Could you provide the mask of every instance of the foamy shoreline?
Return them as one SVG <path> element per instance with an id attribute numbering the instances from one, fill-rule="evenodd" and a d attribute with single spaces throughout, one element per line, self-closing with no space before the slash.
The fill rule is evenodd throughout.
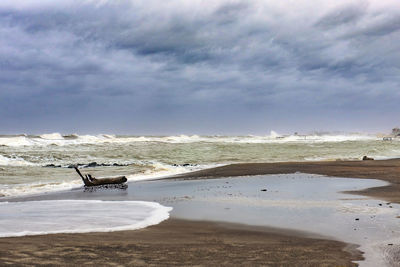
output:
<path id="1" fill-rule="evenodd" d="M 4 216 L 0 223 L 0 237 L 13 237 L 35 235 L 42 235 L 64 233 L 76 233 L 105 232 L 135 230 L 157 224 L 169 218 L 169 213 L 173 208 L 163 206 L 158 203 L 141 201 L 113 201 L 91 200 L 63 200 L 49 201 L 44 200 L 40 201 L 0 202 L 0 213 Z"/>

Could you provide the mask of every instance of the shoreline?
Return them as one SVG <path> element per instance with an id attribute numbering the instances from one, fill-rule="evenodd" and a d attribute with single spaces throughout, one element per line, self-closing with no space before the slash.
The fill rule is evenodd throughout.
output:
<path id="1" fill-rule="evenodd" d="M 389 159 L 387 160 L 351 161 L 329 161 L 307 162 L 289 162 L 267 163 L 248 163 L 232 164 L 219 167 L 182 174 L 163 179 L 182 179 L 186 180 L 197 179 L 211 179 L 225 177 L 251 176 L 256 175 L 281 174 L 288 174 L 297 172 L 322 175 L 344 178 L 379 179 L 390 183 L 388 186 L 374 187 L 358 191 L 348 191 L 348 193 L 366 196 L 400 204 L 400 159 Z"/>
<path id="2" fill-rule="evenodd" d="M 326 265 L 357 266 L 354 262 L 364 259 L 357 245 L 351 244 L 321 236 L 310 235 L 305 232 L 284 229 L 207 221 L 182 220 L 172 217 L 166 221 L 140 230 L 81 234 L 58 234 L 0 238 L 0 264 L 46 264 L 66 265 L 77 264 L 104 264 L 104 255 L 108 255 L 106 261 L 111 264 L 136 265 L 136 266 L 173 264 L 182 265 L 229 265 L 233 264 L 270 265 Z M 393 160 L 369 161 L 305 162 L 259 163 L 234 164 L 177 175 L 161 180 L 191 180 L 227 177 L 293 173 L 300 172 L 346 178 L 370 178 L 383 180 L 391 183 L 390 185 L 351 192 L 355 194 L 378 198 L 392 202 L 400 203 L 400 178 L 396 175 L 400 167 L 400 159 Z"/>

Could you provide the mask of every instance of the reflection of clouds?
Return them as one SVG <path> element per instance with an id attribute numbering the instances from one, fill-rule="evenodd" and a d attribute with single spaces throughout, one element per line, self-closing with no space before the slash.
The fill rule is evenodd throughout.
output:
<path id="1" fill-rule="evenodd" d="M 219 203 L 239 205 L 246 205 L 254 207 L 277 207 L 294 209 L 325 208 L 334 209 L 341 213 L 368 214 L 374 215 L 383 214 L 397 213 L 398 209 L 394 208 L 390 208 L 386 205 L 377 207 L 367 206 L 368 204 L 373 205 L 377 204 L 367 200 L 363 201 L 359 204 L 344 203 L 340 200 L 313 200 L 291 199 L 284 200 L 278 199 L 260 199 L 255 197 L 241 196 L 237 194 L 233 194 L 226 197 L 196 197 L 196 201 L 210 201 L 215 203 Z"/>
<path id="2" fill-rule="evenodd" d="M 196 198 L 196 200 L 203 201 L 209 201 L 221 203 L 229 203 L 239 205 L 250 205 L 254 207 L 272 207 L 295 208 L 301 209 L 306 208 L 334 208 L 340 205 L 340 201 L 334 201 L 328 200 L 326 201 L 294 199 L 282 200 L 263 199 L 248 197 L 244 196 L 244 197 L 233 194 L 231 197 L 218 197 Z"/>

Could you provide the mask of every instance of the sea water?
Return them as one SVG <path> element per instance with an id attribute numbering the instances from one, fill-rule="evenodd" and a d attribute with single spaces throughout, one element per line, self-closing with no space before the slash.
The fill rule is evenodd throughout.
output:
<path id="1" fill-rule="evenodd" d="M 58 133 L 37 135 L 0 136 L 0 196 L 14 196 L 34 194 L 82 187 L 82 182 L 79 177 L 71 167 L 77 163 L 88 172 L 95 176 L 126 175 L 130 181 L 156 178 L 233 163 L 258 162 L 310 161 L 321 160 L 344 160 L 359 159 L 365 155 L 379 159 L 400 157 L 400 143 L 398 139 L 391 141 L 382 141 L 382 136 L 357 134 L 336 134 L 282 135 L 272 132 L 264 136 L 200 136 L 196 135 L 188 136 L 184 135 L 174 136 L 147 136 L 79 135 L 74 134 L 64 135 Z"/>

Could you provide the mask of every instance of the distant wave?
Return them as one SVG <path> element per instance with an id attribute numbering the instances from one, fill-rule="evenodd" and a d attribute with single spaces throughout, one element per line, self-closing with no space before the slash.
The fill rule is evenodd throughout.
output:
<path id="1" fill-rule="evenodd" d="M 43 134 L 39 136 L 29 136 L 25 135 L 11 136 L 0 136 L 0 146 L 18 147 L 23 146 L 46 146 L 50 145 L 63 146 L 72 145 L 93 144 L 97 144 L 115 142 L 125 142 L 131 140 L 123 140 L 123 138 L 119 138 L 119 139 L 112 135 L 98 135 L 94 136 L 90 135 L 80 135 L 82 136 L 76 134 L 62 135 L 59 133 L 54 133 L 50 134 Z"/>
<path id="2" fill-rule="evenodd" d="M 35 182 L 23 184 L 0 185 L 0 197 L 13 197 L 20 196 L 35 195 L 47 192 L 55 192 L 69 190 L 76 188 L 83 187 L 81 180 L 75 179 L 77 180 L 58 182 Z"/>
<path id="3" fill-rule="evenodd" d="M 260 136 L 249 135 L 245 136 L 208 136 L 190 135 L 162 136 L 118 136 L 105 134 L 93 135 L 79 135 L 75 134 L 63 135 L 59 133 L 43 134 L 39 136 L 28 136 L 24 135 L 12 136 L 0 136 L 0 146 L 8 146 L 12 147 L 25 146 L 46 146 L 51 145 L 62 146 L 75 145 L 94 144 L 117 143 L 152 142 L 175 143 L 193 143 L 197 142 L 228 143 L 276 143 L 299 142 L 303 143 L 312 142 L 339 142 L 352 141 L 375 140 L 381 140 L 377 135 L 347 134 L 330 134 L 292 135 L 281 135 L 271 130 L 270 135 Z"/>
<path id="4" fill-rule="evenodd" d="M 48 140 L 62 140 L 65 138 L 59 133 L 54 133 L 50 134 L 44 134 L 40 135 L 40 138 Z"/>
<path id="5" fill-rule="evenodd" d="M 29 162 L 21 158 L 17 157 L 11 158 L 0 155 L 0 166 L 35 166 L 36 164 Z"/>

